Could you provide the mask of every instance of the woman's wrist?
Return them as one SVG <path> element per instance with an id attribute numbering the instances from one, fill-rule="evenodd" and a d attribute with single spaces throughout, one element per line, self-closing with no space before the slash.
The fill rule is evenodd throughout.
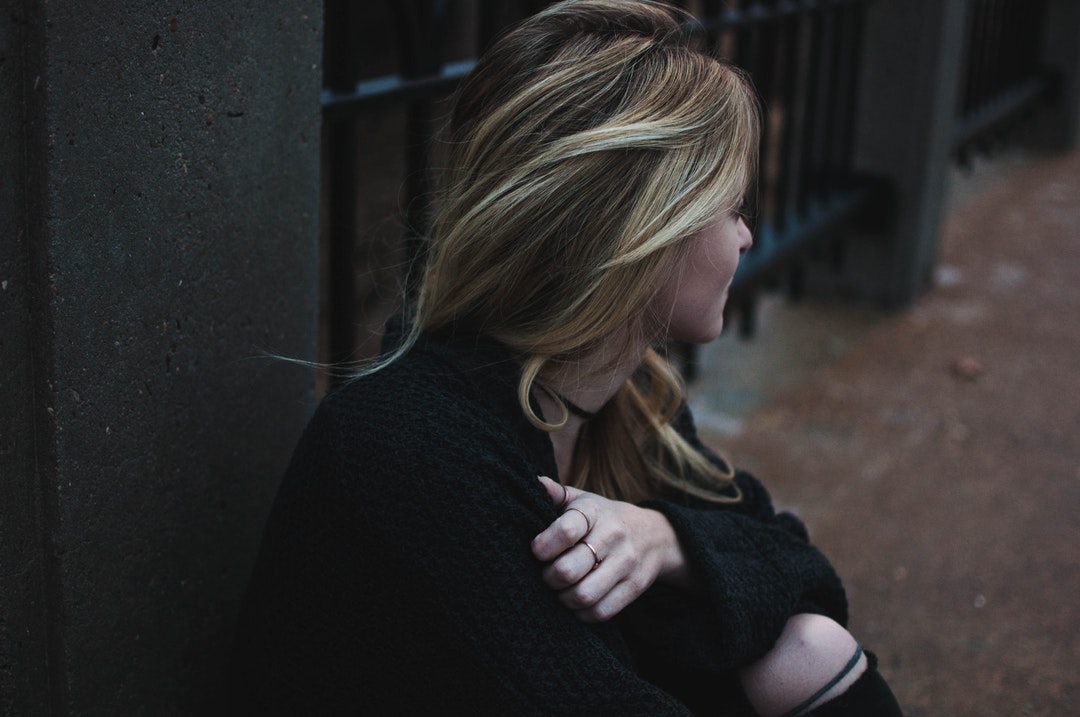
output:
<path id="1" fill-rule="evenodd" d="M 657 577 L 657 581 L 673 586 L 688 590 L 695 589 L 698 585 L 687 561 L 682 546 L 674 529 L 664 514 L 652 509 L 646 509 L 652 516 L 655 522 L 659 554 L 661 558 L 660 569 Z"/>

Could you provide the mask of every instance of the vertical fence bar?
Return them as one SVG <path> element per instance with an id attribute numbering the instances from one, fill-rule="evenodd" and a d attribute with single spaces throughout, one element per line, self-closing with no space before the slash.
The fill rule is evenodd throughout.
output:
<path id="1" fill-rule="evenodd" d="M 1043 49 L 1049 39 L 1043 31 L 1047 13 L 1047 0 L 1030 0 L 1026 9 L 1014 3 L 1013 8 L 1014 15 L 1021 19 L 1017 22 L 1023 26 L 1021 52 L 1026 60 L 1018 70 L 1020 75 L 1029 75 L 1045 71 L 1042 54 Z"/>
<path id="2" fill-rule="evenodd" d="M 850 3 L 843 8 L 844 42 L 841 54 L 841 97 L 835 132 L 836 162 L 846 177 L 852 170 L 854 134 L 858 101 L 858 79 L 859 59 L 862 53 L 863 21 L 863 5 L 856 3 Z"/>
<path id="3" fill-rule="evenodd" d="M 775 228 L 778 209 L 776 205 L 779 143 L 778 123 L 788 121 L 784 114 L 785 108 L 778 106 L 779 89 L 784 81 L 779 75 L 778 52 L 780 48 L 779 24 L 772 18 L 758 22 L 757 63 L 755 78 L 764 107 L 764 125 L 761 137 L 760 157 L 761 161 L 760 185 L 762 197 L 760 208 L 764 220 L 762 224 L 762 242 L 768 242 Z M 762 5 L 759 12 L 767 15 L 775 6 L 776 2 Z"/>
<path id="4" fill-rule="evenodd" d="M 765 165 L 767 159 L 769 116 L 767 79 L 763 76 L 761 56 L 761 17 L 764 8 L 759 0 L 751 0 L 740 7 L 741 14 L 745 20 L 735 32 L 735 64 L 749 73 L 762 100 L 762 125 L 761 144 L 759 148 L 759 171 L 756 181 L 754 210 L 757 217 L 755 244 L 751 251 L 759 253 L 765 251 L 767 241 L 763 229 L 766 223 L 765 210 L 767 203 L 764 194 L 769 182 L 761 175 L 768 169 Z M 756 328 L 757 305 L 758 301 L 756 290 L 750 290 L 739 296 L 736 301 L 739 318 L 739 333 L 744 336 L 751 336 Z"/>
<path id="5" fill-rule="evenodd" d="M 1004 9 L 1004 0 L 992 0 L 989 28 L 986 51 L 987 71 L 987 93 L 992 96 L 1000 93 L 1008 87 L 1008 76 L 1004 61 L 1011 55 L 1008 48 L 1012 43 L 1003 43 L 1002 32 L 1003 13 Z"/>
<path id="6" fill-rule="evenodd" d="M 988 148 L 1021 120 L 1031 116 L 1038 105 L 1048 105 L 1054 91 L 1054 77 L 1044 65 L 1048 56 L 1046 48 L 1057 41 L 1056 27 L 1046 21 L 1048 3 L 1044 0 L 968 0 L 963 37 L 963 68 L 957 108 L 957 126 L 951 151 L 961 164 L 967 164 L 973 151 Z M 1076 43 L 1075 32 L 1070 42 Z"/>
<path id="7" fill-rule="evenodd" d="M 848 220 L 864 197 L 851 189 L 850 170 L 854 70 L 860 30 L 856 17 L 867 0 L 701 0 L 679 4 L 705 10 L 708 46 L 720 57 L 732 59 L 751 74 L 763 104 L 763 126 L 758 193 L 755 247 L 733 285 L 732 308 L 742 313 L 741 331 L 752 332 L 758 290 L 775 286 L 787 271 L 789 286 L 797 289 L 800 258 Z M 433 110 L 444 97 L 458 71 L 443 63 L 453 0 L 406 0 L 386 6 L 397 20 L 398 64 L 396 75 L 366 79 L 358 87 L 355 68 L 339 81 L 328 74 L 329 103 L 327 126 L 326 175 L 334 186 L 327 187 L 328 220 L 334 239 L 329 245 L 335 354 L 348 356 L 355 340 L 350 330 L 356 319 L 351 292 L 351 253 L 356 233 L 356 135 L 345 133 L 355 118 L 377 107 L 398 107 L 406 109 L 404 208 L 408 219 L 404 240 L 411 265 L 408 290 L 415 290 L 418 268 L 423 259 L 431 204 Z M 514 3 L 474 0 L 475 27 L 468 39 L 478 55 L 509 22 L 549 4 L 540 0 L 518 0 Z M 339 6 L 337 17 L 359 4 L 338 0 L 326 0 Z M 344 25 L 328 10 L 328 35 Z"/>
<path id="8" fill-rule="evenodd" d="M 973 0 L 973 11 L 972 34 L 970 41 L 970 51 L 972 57 L 970 83 L 970 94 L 968 99 L 969 111 L 977 108 L 981 99 L 986 93 L 986 52 L 989 22 L 989 5 L 987 0 Z"/>
<path id="9" fill-rule="evenodd" d="M 814 132 L 810 137 L 807 149 L 809 160 L 807 167 L 809 174 L 809 188 L 811 196 L 818 201 L 822 199 L 829 180 L 828 165 L 830 142 L 830 125 L 834 112 L 832 76 L 835 72 L 835 28 L 833 7 L 828 3 L 824 3 L 817 9 L 816 26 L 819 45 L 816 69 L 817 73 L 813 80 L 812 90 L 816 95 L 814 122 Z"/>
<path id="10" fill-rule="evenodd" d="M 1040 120 L 1039 144 L 1048 149 L 1057 150 L 1070 150 L 1080 145 L 1080 43 L 1077 39 L 1080 35 L 1080 4 L 1074 0 L 1044 0 L 1040 5 L 1041 15 L 1037 34 L 1042 40 L 1035 62 L 1051 70 L 1050 103 Z"/>
<path id="11" fill-rule="evenodd" d="M 865 31 L 864 23 L 865 5 L 853 3 L 846 6 L 844 10 L 844 51 L 842 55 L 843 74 L 842 83 L 843 88 L 840 108 L 835 131 L 836 160 L 846 182 L 854 174 L 855 133 L 858 127 L 857 118 L 859 95 L 859 70 L 863 49 L 862 44 Z M 842 271 L 846 258 L 846 242 L 833 240 L 830 244 L 829 267 L 831 272 L 838 274 Z"/>
<path id="12" fill-rule="evenodd" d="M 415 296 L 425 255 L 432 187 L 430 173 L 431 136 L 433 123 L 431 98 L 424 98 L 413 102 L 407 106 L 406 123 L 405 171 L 406 216 L 405 243 L 407 261 L 406 274 L 406 300 L 411 301 Z M 396 6 L 401 40 L 399 47 L 399 62 L 403 78 L 407 79 L 439 74 L 443 57 L 444 39 L 449 3 L 444 0 L 425 0 L 418 3 L 401 3 Z"/>
<path id="13" fill-rule="evenodd" d="M 821 122 L 820 117 L 822 94 L 820 90 L 820 79 L 822 75 L 823 49 L 823 9 L 819 6 L 815 6 L 809 11 L 808 24 L 809 41 L 805 87 L 806 98 L 804 108 L 802 140 L 799 155 L 799 170 L 795 193 L 798 212 L 804 213 L 808 210 L 814 193 L 815 183 L 815 148 Z"/>
<path id="14" fill-rule="evenodd" d="M 496 4 L 497 0 L 477 0 L 478 8 L 478 22 L 477 45 L 474 49 L 475 54 L 478 58 L 491 44 L 503 26 L 497 15 L 497 9 L 502 3 Z"/>
<path id="15" fill-rule="evenodd" d="M 801 153 L 797 149 L 805 139 L 807 99 L 808 95 L 804 56 L 808 49 L 806 45 L 805 14 L 792 14 L 783 20 L 782 43 L 784 54 L 783 70 L 785 86 L 783 96 L 785 123 L 779 150 L 780 176 L 777 186 L 775 227 L 779 235 L 784 235 L 796 218 L 799 187 Z M 787 295 L 793 299 L 800 299 L 804 292 L 804 275 L 802 259 L 797 258 L 791 262 L 788 272 Z"/>
<path id="16" fill-rule="evenodd" d="M 324 246 L 326 255 L 324 263 L 327 304 L 320 309 L 326 312 L 328 362 L 332 364 L 347 363 L 355 357 L 357 315 L 356 306 L 356 281 L 353 257 L 357 231 L 356 193 L 358 188 L 357 165 L 358 144 L 355 124 L 348 119 L 325 123 L 323 131 L 326 191 L 326 212 Z M 356 54 L 351 49 L 355 30 L 362 20 L 362 8 L 349 0 L 325 0 L 324 87 L 336 92 L 351 92 L 355 86 L 359 73 Z"/>
<path id="17" fill-rule="evenodd" d="M 827 5 L 825 13 L 825 32 L 827 52 L 827 72 L 824 77 L 825 93 L 825 112 L 822 125 L 822 144 L 819 157 L 818 180 L 819 186 L 829 188 L 840 175 L 839 168 L 835 166 L 838 141 L 836 130 L 838 119 L 841 115 L 842 94 L 842 59 L 843 27 L 842 7 L 836 3 Z"/>
<path id="18" fill-rule="evenodd" d="M 973 104 L 973 93 L 974 79 L 977 72 L 974 61 L 975 57 L 973 39 L 976 35 L 976 20 L 978 7 L 977 0 L 971 0 L 966 10 L 964 21 L 965 26 L 963 35 L 966 41 L 963 53 L 958 96 L 958 114 L 962 116 L 970 110 Z"/>
<path id="19" fill-rule="evenodd" d="M 799 59 L 803 48 L 800 15 L 793 14 L 781 20 L 780 42 L 783 50 L 782 75 L 783 89 L 780 94 L 785 120 L 778 150 L 780 173 L 777 184 L 775 224 L 778 232 L 784 232 L 793 214 L 793 197 L 797 191 L 796 185 L 799 168 L 798 162 L 799 154 L 794 150 L 800 138 L 799 127 L 804 123 L 805 97 Z"/>

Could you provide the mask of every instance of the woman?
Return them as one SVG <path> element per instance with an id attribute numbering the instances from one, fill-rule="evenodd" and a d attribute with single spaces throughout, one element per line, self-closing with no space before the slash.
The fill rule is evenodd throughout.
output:
<path id="1" fill-rule="evenodd" d="M 752 238 L 739 212 L 754 173 L 759 121 L 754 96 L 745 78 L 692 45 L 689 15 L 662 3 L 640 0 L 570 0 L 527 20 L 495 44 L 466 79 L 454 99 L 442 192 L 418 299 L 390 354 L 323 402 L 301 440 L 275 502 L 240 623 L 234 684 L 237 709 L 290 713 L 645 714 L 900 714 L 886 686 L 845 628 L 846 604 L 841 583 L 794 516 L 775 513 L 765 490 L 749 474 L 735 474 L 697 440 L 676 373 L 653 348 L 666 340 L 709 341 L 720 333 L 728 284 Z"/>

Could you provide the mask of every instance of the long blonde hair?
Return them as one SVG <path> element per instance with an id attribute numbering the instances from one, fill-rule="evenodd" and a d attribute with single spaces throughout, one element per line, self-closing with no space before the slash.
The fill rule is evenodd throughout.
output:
<path id="1" fill-rule="evenodd" d="M 428 249 L 428 258 L 404 351 L 420 332 L 453 326 L 456 332 L 489 336 L 507 346 L 522 362 L 518 399 L 529 420 L 541 430 L 557 430 L 566 420 L 550 424 L 534 411 L 529 395 L 554 366 L 572 363 L 619 335 L 631 341 L 649 335 L 650 306 L 664 282 L 676 272 L 689 238 L 722 211 L 735 211 L 756 169 L 759 114 L 754 92 L 742 74 L 697 47 L 692 16 L 675 7 L 648 0 L 567 0 L 528 18 L 493 45 L 456 92 L 448 129 L 446 167 Z M 657 496 L 667 485 L 717 501 L 731 500 L 731 473 L 704 458 L 670 424 L 684 399 L 684 387 L 675 369 L 650 348 L 640 369 L 584 428 L 573 472 L 575 485 L 614 498 L 634 501 Z"/>

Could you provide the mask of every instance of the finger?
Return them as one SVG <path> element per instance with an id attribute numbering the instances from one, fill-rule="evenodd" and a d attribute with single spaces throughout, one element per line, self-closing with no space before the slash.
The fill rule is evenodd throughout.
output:
<path id="1" fill-rule="evenodd" d="M 546 476 L 538 476 L 538 479 L 545 488 L 548 494 L 556 508 L 565 508 L 568 503 L 580 496 L 584 492 L 579 489 L 564 485 Z"/>
<path id="2" fill-rule="evenodd" d="M 545 563 L 554 560 L 564 553 L 572 549 L 587 534 L 590 524 L 584 512 L 580 509 L 569 510 L 556 519 L 552 524 L 533 539 L 531 546 L 534 556 Z"/>
<path id="3" fill-rule="evenodd" d="M 545 583 L 554 590 L 563 590 L 577 584 L 593 571 L 595 562 L 590 551 L 582 545 L 578 548 L 571 549 L 545 567 L 542 571 L 542 577 Z"/>
<path id="4" fill-rule="evenodd" d="M 637 586 L 632 584 L 628 579 L 618 583 L 591 606 L 580 609 L 574 611 L 576 617 L 584 622 L 603 622 L 613 618 L 640 596 L 640 592 Z"/>
<path id="5" fill-rule="evenodd" d="M 582 537 L 586 536 L 591 532 L 592 526 L 592 520 L 584 508 L 575 506 L 569 506 L 564 512 L 564 517 L 571 517 L 572 512 L 579 515 L 584 522 L 584 528 L 582 533 Z"/>
<path id="6" fill-rule="evenodd" d="M 546 476 L 538 476 L 538 479 L 544 487 L 555 505 L 557 506 L 561 504 L 566 496 L 564 487 L 559 483 Z"/>
<path id="7" fill-rule="evenodd" d="M 586 572 L 584 576 L 574 584 L 560 591 L 558 595 L 560 602 L 569 609 L 575 612 L 592 609 L 596 605 L 602 602 L 605 597 L 620 581 L 620 575 L 618 569 L 608 569 L 603 563 L 594 570 L 591 566 L 591 554 L 586 551 L 589 567 L 585 568 Z"/>

